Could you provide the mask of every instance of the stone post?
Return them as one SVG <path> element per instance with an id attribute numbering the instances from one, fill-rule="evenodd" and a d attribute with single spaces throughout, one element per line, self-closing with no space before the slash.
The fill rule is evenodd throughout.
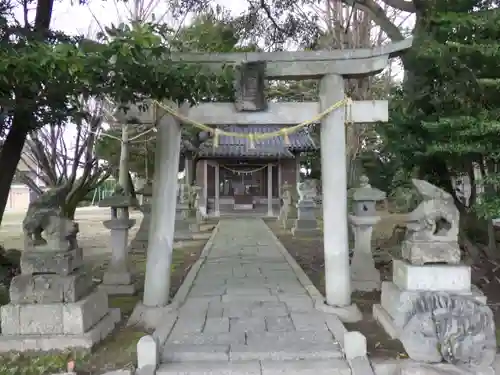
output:
<path id="1" fill-rule="evenodd" d="M 196 233 L 200 232 L 200 226 L 203 221 L 203 216 L 199 209 L 199 196 L 202 189 L 196 185 L 192 185 L 190 192 L 190 216 L 191 218 L 189 226 L 192 233 Z"/>
<path id="2" fill-rule="evenodd" d="M 348 217 L 354 234 L 354 243 L 353 256 L 351 262 L 351 274 L 352 290 L 367 291 L 380 290 L 380 272 L 376 269 L 371 247 L 371 243 L 373 227 L 381 218 L 377 215 L 375 207 L 376 202 L 385 199 L 386 194 L 378 189 L 372 188 L 367 177 L 363 175 L 360 179 L 360 187 L 354 190 L 353 198 L 354 204 L 354 213 Z"/>
<path id="3" fill-rule="evenodd" d="M 267 216 L 272 218 L 273 214 L 273 206 L 272 187 L 272 181 L 273 183 L 272 177 L 272 173 L 273 167 L 271 163 L 269 163 L 267 167 Z"/>
<path id="4" fill-rule="evenodd" d="M 220 167 L 218 162 L 216 162 L 215 169 L 214 187 L 215 189 L 215 199 L 214 216 L 219 217 L 220 215 Z"/>
<path id="5" fill-rule="evenodd" d="M 201 198 L 202 205 L 200 206 L 204 215 L 208 216 L 208 164 L 207 160 L 202 160 L 203 166 L 203 174 L 202 195 L 202 200 Z"/>
<path id="6" fill-rule="evenodd" d="M 180 203 L 178 203 L 176 207 L 175 220 L 175 229 L 174 240 L 187 240 L 192 239 L 190 228 L 190 215 L 189 194 L 190 187 L 183 185 L 181 189 L 183 193 L 181 197 Z"/>
<path id="7" fill-rule="evenodd" d="M 103 290 L 93 288 L 92 275 L 84 270 L 82 251 L 77 242 L 78 225 L 71 220 L 39 210 L 37 217 L 39 229 L 43 231 L 47 244 L 37 245 L 30 241 L 26 241 L 26 246 L 21 257 L 21 274 L 13 278 L 10 287 L 10 303 L 1 307 L 1 321 L 0 352 L 44 351 L 72 349 L 89 349 L 95 344 L 105 338 L 114 328 L 120 317 L 119 309 L 108 309 L 108 294 Z"/>
<path id="8" fill-rule="evenodd" d="M 161 230 L 149 230 L 148 253 L 145 279 L 143 304 L 147 307 L 162 307 L 167 305 L 169 301 L 170 280 L 176 210 L 176 192 L 178 181 L 177 177 L 179 164 L 181 136 L 181 128 L 177 119 L 170 115 L 165 114 L 158 125 L 155 158 L 155 166 L 154 192 L 151 218 L 155 228 L 161 228 Z"/>
<path id="9" fill-rule="evenodd" d="M 319 236 L 321 232 L 314 212 L 316 205 L 313 198 L 316 196 L 316 185 L 314 180 L 307 180 L 304 182 L 299 184 L 298 188 L 299 196 L 299 200 L 296 206 L 298 211 L 298 217 L 295 221 L 294 227 L 292 229 L 292 233 L 295 237 L 296 235 L 315 236 Z"/>
<path id="10" fill-rule="evenodd" d="M 130 206 L 134 205 L 133 199 L 130 195 L 126 196 L 116 194 L 99 201 L 99 207 L 111 207 L 111 219 L 103 222 L 104 226 L 111 231 L 111 244 L 112 252 L 109 266 L 103 277 L 103 281 L 101 287 L 109 294 L 131 295 L 135 293 L 135 287 L 133 279 L 128 267 L 128 233 L 130 228 L 135 224 L 135 219 L 128 219 L 128 210 Z M 126 214 L 120 217 L 117 214 L 118 210 Z"/>
<path id="11" fill-rule="evenodd" d="M 285 229 L 290 229 L 294 226 L 295 222 L 295 221 L 298 217 L 298 213 L 297 206 L 299 200 L 298 191 L 297 193 L 298 182 L 290 186 L 289 192 L 290 196 L 290 203 L 288 209 L 286 221 L 283 225 Z"/>
<path id="12" fill-rule="evenodd" d="M 151 181 L 147 181 L 142 188 L 135 192 L 142 197 L 142 211 L 143 217 L 141 221 L 140 226 L 134 238 L 131 242 L 130 248 L 132 252 L 138 252 L 142 253 L 146 252 L 148 244 L 148 233 L 150 228 L 151 222 L 151 198 L 153 194 L 153 187 Z"/>
<path id="13" fill-rule="evenodd" d="M 347 217 L 348 213 L 347 202 L 347 173 L 345 125 L 345 109 L 341 108 L 332 112 L 323 118 L 321 122 L 321 162 L 323 201 L 323 236 L 325 259 L 325 282 L 326 304 L 332 307 L 331 311 L 338 314 L 340 319 L 344 321 L 355 321 L 362 318 L 360 311 L 355 305 L 351 305 L 351 284 L 348 241 Z M 341 75 L 325 75 L 320 81 L 320 107 L 322 111 L 339 101 L 344 100 L 344 80 Z"/>
<path id="14" fill-rule="evenodd" d="M 282 185 L 281 197 L 280 201 L 281 201 L 280 213 L 279 214 L 278 221 L 281 226 L 286 230 L 287 229 L 288 219 L 288 215 L 290 210 L 291 200 L 291 186 L 285 182 L 286 183 Z"/>

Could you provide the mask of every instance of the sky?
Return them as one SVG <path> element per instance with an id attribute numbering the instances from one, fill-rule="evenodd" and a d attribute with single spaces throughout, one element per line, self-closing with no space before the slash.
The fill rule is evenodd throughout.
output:
<path id="1" fill-rule="evenodd" d="M 99 30 L 99 23 L 103 26 L 120 23 L 122 21 L 126 21 L 130 14 L 125 3 L 112 0 L 90 0 L 88 5 L 77 5 L 78 0 L 69 1 L 64 0 L 55 2 L 53 17 L 51 24 L 52 28 L 58 30 L 74 35 L 89 35 L 89 32 L 94 32 Z M 222 6 L 228 10 L 234 15 L 238 15 L 246 10 L 248 3 L 244 0 L 216 0 L 214 2 Z M 152 2 L 159 5 L 154 6 L 156 18 L 164 13 L 166 8 L 163 4 L 166 0 L 157 0 Z M 20 8 L 16 14 L 21 20 L 22 12 Z M 146 5 L 149 2 L 145 1 Z"/>

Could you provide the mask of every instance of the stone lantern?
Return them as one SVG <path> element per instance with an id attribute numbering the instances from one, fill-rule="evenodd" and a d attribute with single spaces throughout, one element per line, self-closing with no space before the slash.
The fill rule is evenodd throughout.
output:
<path id="1" fill-rule="evenodd" d="M 142 195 L 142 209 L 143 217 L 138 230 L 134 238 L 131 243 L 130 247 L 133 252 L 146 252 L 148 245 L 148 238 L 151 219 L 151 199 L 153 195 L 153 187 L 151 181 L 147 181 L 143 187 L 136 191 L 136 194 Z"/>
<path id="2" fill-rule="evenodd" d="M 372 253 L 371 246 L 372 233 L 374 225 L 379 222 L 381 218 L 377 215 L 376 208 L 376 202 L 386 199 L 386 194 L 382 191 L 371 186 L 367 177 L 363 175 L 360 179 L 360 186 L 354 190 L 353 198 L 354 204 L 353 214 L 349 215 L 349 219 L 354 235 L 354 242 L 353 257 L 351 263 L 351 270 L 352 290 L 367 291 L 380 290 L 380 272 L 375 268 L 375 264 Z"/>
<path id="3" fill-rule="evenodd" d="M 111 207 L 111 219 L 103 222 L 104 226 L 111 230 L 111 241 L 112 253 L 110 263 L 106 272 L 105 272 L 101 286 L 109 294 L 131 295 L 135 293 L 135 287 L 132 276 L 128 268 L 127 260 L 128 254 L 128 233 L 130 228 L 135 224 L 135 220 L 129 218 L 129 207 L 134 206 L 136 202 L 130 195 L 124 195 L 117 191 L 111 196 L 106 198 L 99 202 L 100 207 Z"/>
<path id="4" fill-rule="evenodd" d="M 174 240 L 188 240 L 192 239 L 191 231 L 190 226 L 190 213 L 189 194 L 190 188 L 186 184 L 182 184 L 179 186 L 179 190 L 182 194 L 176 206 L 175 225 L 175 229 Z"/>

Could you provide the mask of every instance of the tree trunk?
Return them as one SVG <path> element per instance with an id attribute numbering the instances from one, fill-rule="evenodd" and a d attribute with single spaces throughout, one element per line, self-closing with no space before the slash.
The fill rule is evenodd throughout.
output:
<path id="1" fill-rule="evenodd" d="M 0 155 L 0 165 L 2 169 L 2 173 L 0 173 L 0 224 L 1 224 L 8 200 L 11 185 L 13 181 L 19 161 L 21 160 L 22 151 L 28 134 L 28 125 L 30 122 L 30 116 L 21 110 L 15 112 L 11 128 L 9 131 L 1 150 Z"/>

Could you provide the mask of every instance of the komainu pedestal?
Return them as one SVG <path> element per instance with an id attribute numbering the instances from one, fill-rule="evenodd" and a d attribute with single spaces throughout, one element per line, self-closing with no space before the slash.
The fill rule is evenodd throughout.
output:
<path id="1" fill-rule="evenodd" d="M 409 356 L 412 360 L 429 363 L 446 362 L 466 367 L 474 373 L 492 365 L 496 352 L 495 326 L 491 310 L 486 304 L 486 297 L 471 284 L 471 267 L 460 263 L 460 251 L 458 247 L 458 233 L 459 213 L 455 206 L 451 195 L 425 181 L 413 179 L 413 184 L 424 200 L 409 216 L 407 235 L 402 245 L 402 259 L 393 259 L 393 281 L 382 283 L 381 305 L 374 305 L 373 314 L 389 335 L 400 340 Z"/>
<path id="2" fill-rule="evenodd" d="M 10 288 L 10 303 L 1 307 L 1 323 L 0 352 L 15 351 L 37 351 L 60 350 L 71 348 L 88 349 L 108 335 L 120 319 L 120 309 L 109 309 L 107 293 L 93 287 L 91 275 L 83 270 L 82 249 L 78 247 L 76 236 L 78 232 L 78 225 L 71 220 L 55 215 L 56 211 L 47 211 L 47 215 L 40 213 L 37 240 L 33 241 L 30 233 L 25 231 L 27 245 L 21 257 L 21 273 L 12 280 Z M 40 237 L 43 231 L 45 238 Z"/>

